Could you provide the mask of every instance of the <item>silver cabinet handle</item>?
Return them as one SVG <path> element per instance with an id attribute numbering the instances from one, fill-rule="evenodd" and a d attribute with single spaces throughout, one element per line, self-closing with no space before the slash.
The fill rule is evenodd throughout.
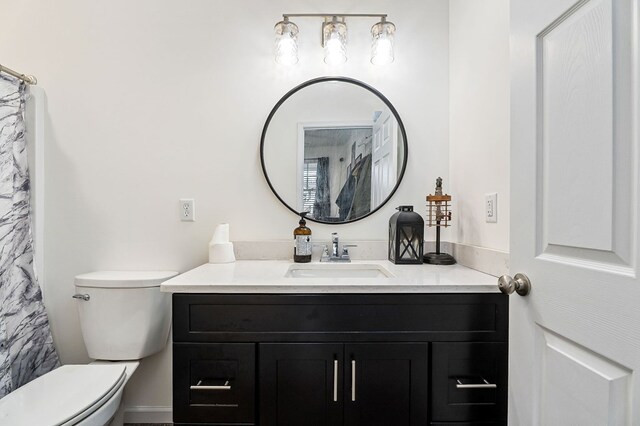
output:
<path id="1" fill-rule="evenodd" d="M 351 399 L 352 401 L 356 401 L 356 362 L 355 360 L 351 360 Z"/>
<path id="2" fill-rule="evenodd" d="M 493 389 L 497 388 L 497 384 L 489 383 L 486 379 L 482 378 L 482 379 L 484 383 L 467 384 L 463 384 L 460 380 L 461 379 L 456 379 L 456 388 L 459 389 Z"/>
<path id="3" fill-rule="evenodd" d="M 90 299 L 90 295 L 88 294 L 75 294 L 71 297 L 75 299 L 80 299 L 84 301 L 89 301 Z"/>
<path id="4" fill-rule="evenodd" d="M 338 369 L 339 367 L 338 360 L 334 360 L 333 381 L 333 401 L 337 403 L 338 393 Z"/>
<path id="5" fill-rule="evenodd" d="M 190 388 L 192 390 L 231 390 L 231 386 L 228 381 L 229 380 L 225 381 L 224 385 L 201 385 L 202 381 L 201 379 L 196 385 L 191 385 Z"/>

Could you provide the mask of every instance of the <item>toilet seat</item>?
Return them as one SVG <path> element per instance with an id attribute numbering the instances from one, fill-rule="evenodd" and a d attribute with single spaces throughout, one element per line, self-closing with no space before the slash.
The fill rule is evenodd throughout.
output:
<path id="1" fill-rule="evenodd" d="M 4 425 L 21 426 L 43 425 L 68 426 L 77 424 L 98 410 L 116 394 L 120 395 L 127 377 L 125 366 L 121 364 L 92 364 L 90 365 L 65 365 L 34 380 L 6 396 L 0 400 L 0 424 Z"/>

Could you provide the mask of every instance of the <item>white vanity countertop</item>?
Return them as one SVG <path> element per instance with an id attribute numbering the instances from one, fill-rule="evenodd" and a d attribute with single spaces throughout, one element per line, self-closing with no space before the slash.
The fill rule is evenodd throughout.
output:
<path id="1" fill-rule="evenodd" d="M 319 263 L 296 264 L 291 261 L 273 260 L 242 260 L 227 264 L 205 264 L 162 283 L 160 291 L 172 293 L 235 293 L 240 294 L 317 293 L 498 293 L 497 278 L 460 265 L 443 266 L 429 265 L 396 265 L 386 260 L 356 261 L 346 264 L 335 264 L 335 268 L 346 267 L 354 268 L 358 265 L 375 264 L 380 265 L 394 276 L 381 278 L 298 278 L 284 277 L 291 266 L 304 268 L 304 265 L 319 265 Z M 332 264 L 323 263 L 321 267 L 332 267 Z"/>

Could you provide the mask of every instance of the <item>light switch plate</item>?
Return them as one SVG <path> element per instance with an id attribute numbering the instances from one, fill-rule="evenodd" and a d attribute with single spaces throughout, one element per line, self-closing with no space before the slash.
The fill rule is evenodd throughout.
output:
<path id="1" fill-rule="evenodd" d="M 485 195 L 485 217 L 487 223 L 497 223 L 497 193 L 489 193 Z"/>

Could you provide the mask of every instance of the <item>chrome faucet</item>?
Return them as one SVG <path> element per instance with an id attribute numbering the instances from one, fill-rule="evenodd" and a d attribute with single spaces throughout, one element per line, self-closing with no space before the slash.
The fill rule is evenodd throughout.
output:
<path id="1" fill-rule="evenodd" d="M 342 248 L 342 252 L 340 255 L 339 244 L 339 239 L 338 234 L 334 232 L 331 239 L 332 247 L 331 253 L 329 253 L 329 248 L 325 245 L 320 261 L 323 262 L 351 262 L 350 256 L 348 250 L 349 247 L 355 247 L 358 245 L 348 244 L 343 244 Z"/>
<path id="2" fill-rule="evenodd" d="M 338 257 L 339 245 L 339 239 L 338 234 L 335 232 L 331 234 L 332 236 L 332 252 L 331 256 L 334 258 Z"/>

